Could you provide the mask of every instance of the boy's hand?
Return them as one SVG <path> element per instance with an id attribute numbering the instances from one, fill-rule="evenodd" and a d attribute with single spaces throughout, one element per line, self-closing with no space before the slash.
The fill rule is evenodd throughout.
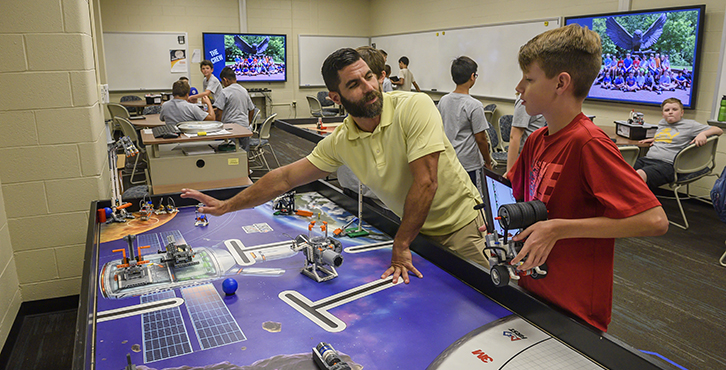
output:
<path id="1" fill-rule="evenodd" d="M 707 140 L 707 138 L 705 134 L 704 133 L 700 133 L 689 143 L 694 143 L 699 147 L 705 144 Z"/>
<path id="2" fill-rule="evenodd" d="M 639 143 L 644 144 L 648 143 L 649 144 L 652 146 L 654 142 L 654 138 L 650 138 L 648 139 L 640 140 Z"/>
<path id="3" fill-rule="evenodd" d="M 520 252 L 511 262 L 512 265 L 516 264 L 526 256 L 527 260 L 522 265 L 517 267 L 518 270 L 523 271 L 543 265 L 559 237 L 558 238 L 555 226 L 557 220 L 539 221 L 527 228 L 517 235 L 512 238 L 515 241 L 520 241 L 526 238 L 525 244 Z"/>

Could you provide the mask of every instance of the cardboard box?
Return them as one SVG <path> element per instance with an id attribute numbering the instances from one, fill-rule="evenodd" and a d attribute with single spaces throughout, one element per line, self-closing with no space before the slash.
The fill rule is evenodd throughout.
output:
<path id="1" fill-rule="evenodd" d="M 627 121 L 614 121 L 616 124 L 616 134 L 623 137 L 627 138 L 631 140 L 641 140 L 649 138 L 653 138 L 655 134 L 657 129 L 657 125 L 653 125 L 645 123 L 641 125 L 639 124 L 628 123 Z"/>

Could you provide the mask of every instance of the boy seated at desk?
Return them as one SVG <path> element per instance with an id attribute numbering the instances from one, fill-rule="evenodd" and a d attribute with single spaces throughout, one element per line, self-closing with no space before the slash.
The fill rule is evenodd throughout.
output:
<path id="1" fill-rule="evenodd" d="M 663 119 L 658 124 L 657 130 L 653 138 L 643 140 L 639 142 L 652 144 L 645 157 L 637 158 L 634 168 L 652 191 L 662 185 L 670 183 L 674 180 L 674 172 L 673 161 L 680 150 L 692 143 L 700 146 L 706 143 L 707 137 L 714 135 L 720 135 L 724 132 L 719 127 L 704 125 L 693 120 L 683 119 L 684 112 L 682 102 L 676 98 L 668 98 L 661 103 Z"/>
<path id="2" fill-rule="evenodd" d="M 202 110 L 198 106 L 187 101 L 189 96 L 190 88 L 189 84 L 183 80 L 177 80 L 172 87 L 172 91 L 174 98 L 162 104 L 159 120 L 163 121 L 168 125 L 174 125 L 180 122 L 189 121 L 215 121 L 215 114 L 211 102 L 207 96 L 202 97 L 202 103 L 207 106 L 207 111 Z"/>

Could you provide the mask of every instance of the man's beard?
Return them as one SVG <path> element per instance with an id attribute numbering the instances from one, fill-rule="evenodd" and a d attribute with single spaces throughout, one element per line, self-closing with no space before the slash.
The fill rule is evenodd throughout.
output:
<path id="1" fill-rule="evenodd" d="M 340 95 L 341 103 L 347 112 L 353 117 L 368 118 L 376 117 L 382 113 L 383 101 L 382 93 L 377 89 L 368 93 L 364 98 L 357 102 L 349 101 L 341 94 Z M 378 99 L 372 104 L 365 104 L 374 99 Z"/>

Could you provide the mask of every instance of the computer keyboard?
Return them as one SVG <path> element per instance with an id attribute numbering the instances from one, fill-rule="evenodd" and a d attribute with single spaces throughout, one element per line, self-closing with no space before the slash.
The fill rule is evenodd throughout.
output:
<path id="1" fill-rule="evenodd" d="M 181 132 L 176 125 L 167 125 L 169 124 L 161 126 L 153 127 L 152 130 L 153 136 L 156 138 L 178 138 Z"/>

